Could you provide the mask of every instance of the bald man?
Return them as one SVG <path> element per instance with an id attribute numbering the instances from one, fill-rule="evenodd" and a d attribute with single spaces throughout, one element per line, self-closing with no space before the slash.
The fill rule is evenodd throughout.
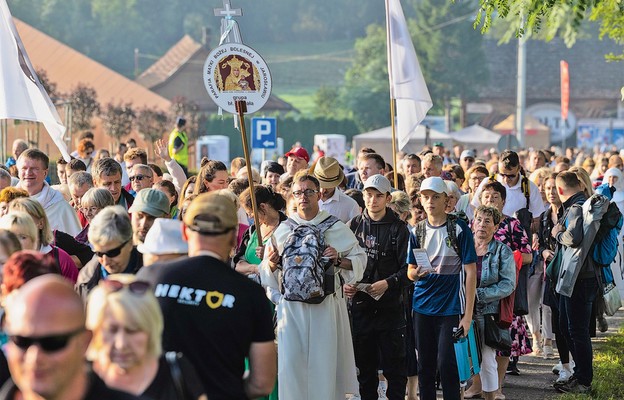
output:
<path id="1" fill-rule="evenodd" d="M 101 379 L 88 369 L 85 360 L 85 353 L 91 339 L 91 333 L 85 329 L 85 320 L 84 305 L 69 283 L 59 276 L 49 274 L 35 278 L 28 282 L 7 302 L 6 313 L 6 331 L 9 336 L 7 347 L 7 357 L 12 378 L 7 381 L 0 390 L 0 399 L 49 400 L 75 400 L 106 399 L 123 400 L 138 399 L 134 396 L 107 388 Z"/>

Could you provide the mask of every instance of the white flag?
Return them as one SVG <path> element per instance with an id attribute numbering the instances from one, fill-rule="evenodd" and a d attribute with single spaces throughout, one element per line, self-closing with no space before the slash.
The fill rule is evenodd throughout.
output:
<path id="1" fill-rule="evenodd" d="M 0 119 L 13 119 L 35 121 L 42 122 L 64 158 L 69 161 L 70 157 L 63 139 L 65 128 L 61 121 L 57 111 L 37 76 L 22 43 L 5 0 L 0 0 Z"/>
<path id="2" fill-rule="evenodd" d="M 417 127 L 423 120 L 433 104 L 423 76 L 402 9 L 400 0 L 386 0 L 388 43 L 388 65 L 391 99 L 396 99 L 397 137 L 399 150 L 404 147 L 415 132 Z"/>

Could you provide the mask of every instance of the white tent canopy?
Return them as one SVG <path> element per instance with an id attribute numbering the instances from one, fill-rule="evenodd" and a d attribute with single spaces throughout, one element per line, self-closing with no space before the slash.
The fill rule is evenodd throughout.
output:
<path id="1" fill-rule="evenodd" d="M 450 136 L 456 141 L 465 144 L 466 146 L 470 144 L 482 145 L 493 145 L 497 144 L 501 136 L 497 133 L 481 126 L 477 124 L 475 124 L 454 132 L 450 132 Z"/>
<path id="2" fill-rule="evenodd" d="M 387 127 L 369 132 L 356 135 L 353 138 L 353 146 L 356 152 L 365 147 L 369 147 L 374 149 L 379 154 L 389 163 L 392 163 L 392 134 L 391 127 Z M 429 135 L 428 142 L 425 143 L 426 129 L 421 125 L 417 128 L 415 136 L 411 138 L 406 146 L 401 150 L 407 153 L 419 153 L 424 145 L 426 144 L 431 145 L 435 142 L 442 142 L 447 148 L 453 146 L 453 138 L 449 135 L 433 129 L 429 129 Z"/>

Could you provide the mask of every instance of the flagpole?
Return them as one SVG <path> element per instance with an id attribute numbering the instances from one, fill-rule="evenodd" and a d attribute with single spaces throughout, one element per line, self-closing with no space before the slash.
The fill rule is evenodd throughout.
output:
<path id="1" fill-rule="evenodd" d="M 247 139 L 244 115 L 247 111 L 247 104 L 245 100 L 236 100 L 235 104 L 237 113 L 239 118 L 239 127 L 241 134 L 244 154 L 248 176 L 250 195 L 254 219 L 254 224 L 256 229 L 258 244 L 262 247 L 262 237 L 258 215 L 258 204 L 256 203 L 255 192 L 251 162 Z"/>
<path id="2" fill-rule="evenodd" d="M 394 189 L 398 189 L 399 186 L 398 181 L 398 176 L 397 153 L 397 142 L 396 137 L 395 114 L 395 107 L 396 103 L 395 99 L 390 98 L 390 103 L 391 125 L 392 139 L 393 163 L 394 171 L 393 169 L 394 175 Z"/>
<path id="3" fill-rule="evenodd" d="M 397 156 L 397 142 L 396 137 L 395 114 L 395 107 L 396 103 L 393 91 L 392 67 L 390 27 L 390 23 L 389 0 L 385 0 L 386 14 L 387 47 L 388 69 L 389 82 L 390 104 L 391 131 L 392 143 L 392 154 L 394 178 L 394 187 L 398 189 L 398 168 L 396 154 Z"/>

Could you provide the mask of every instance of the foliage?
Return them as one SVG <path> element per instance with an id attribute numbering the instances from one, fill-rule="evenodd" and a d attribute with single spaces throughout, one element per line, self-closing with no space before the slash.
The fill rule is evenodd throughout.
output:
<path id="1" fill-rule="evenodd" d="M 594 377 L 592 383 L 592 399 L 602 399 L 606 400 L 615 399 L 621 399 L 624 392 L 624 328 L 620 328 L 618 333 L 608 338 L 605 343 L 599 343 L 594 350 L 593 364 L 594 370 Z M 561 400 L 576 400 L 587 399 L 588 395 L 577 395 L 565 394 L 558 398 Z"/>
<path id="2" fill-rule="evenodd" d="M 117 0 L 8 0 L 12 15 L 129 77 L 134 74 L 133 51 L 137 47 L 141 55 L 140 68 L 144 69 L 153 62 L 153 56 L 160 56 L 185 34 L 189 34 L 200 42 L 202 27 L 209 27 L 212 32 L 212 45 L 216 44 L 219 36 L 220 18 L 214 16 L 213 8 L 222 8 L 221 0 Z M 255 42 L 298 42 L 310 40 L 350 39 L 362 35 L 368 24 L 383 21 L 383 1 L 342 0 L 338 2 L 330 0 L 232 0 L 232 7 L 243 9 L 243 16 L 239 20 L 243 38 Z"/>
<path id="3" fill-rule="evenodd" d="M 600 36 L 610 38 L 619 44 L 624 45 L 624 0 L 555 0 L 542 1 L 534 0 L 530 1 L 522 0 L 479 0 L 479 9 L 475 18 L 474 27 L 480 27 L 482 33 L 488 32 L 492 26 L 493 18 L 500 18 L 509 23 L 503 42 L 515 37 L 524 36 L 539 33 L 544 33 L 547 40 L 561 35 L 567 45 L 571 47 L 577 39 L 581 25 L 588 20 L 597 21 L 600 25 Z M 624 53 L 618 56 L 624 57 Z M 615 54 L 610 57 L 615 58 Z"/>
<path id="4" fill-rule="evenodd" d="M 131 103 L 120 104 L 115 105 L 108 102 L 105 112 L 101 114 L 101 116 L 103 123 L 103 127 L 106 133 L 113 138 L 116 143 L 120 141 L 120 139 L 129 134 L 132 130 L 133 124 L 136 118 L 136 114 L 132 107 Z"/>
<path id="5" fill-rule="evenodd" d="M 471 15 L 474 9 L 470 2 L 459 2 L 453 5 L 446 0 L 415 0 L 416 18 L 410 24 L 414 44 L 424 76 L 434 103 L 444 103 L 452 98 L 467 99 L 477 97 L 476 89 L 487 81 L 488 76 L 487 69 L 484 63 L 485 55 L 482 46 L 482 35 L 475 31 L 466 17 Z"/>
<path id="6" fill-rule="evenodd" d="M 45 70 L 36 70 L 37 76 L 43 87 L 53 102 L 61 96 L 57 90 L 57 83 L 50 81 Z"/>
<path id="7" fill-rule="evenodd" d="M 179 116 L 186 118 L 186 131 L 190 139 L 194 139 L 201 135 L 200 129 L 200 120 L 203 118 L 198 114 L 199 106 L 193 101 L 189 101 L 185 96 L 177 96 L 172 99 L 171 104 L 170 112 L 174 119 Z"/>
<path id="8" fill-rule="evenodd" d="M 100 113 L 100 105 L 97 99 L 97 93 L 95 89 L 84 84 L 78 84 L 75 89 L 68 94 L 68 100 L 71 104 L 72 108 L 72 125 L 75 130 L 87 130 L 92 128 L 91 120 L 94 116 Z"/>
<path id="9" fill-rule="evenodd" d="M 162 138 L 169 124 L 170 124 L 169 117 L 166 113 L 156 108 L 152 108 L 144 107 L 138 111 L 135 123 L 139 136 L 148 143 L 153 143 L 158 139 Z"/>
<path id="10" fill-rule="evenodd" d="M 423 73 L 434 104 L 444 104 L 453 98 L 466 99 L 476 96 L 474 89 L 487 80 L 487 73 L 483 61 L 485 57 L 481 46 L 482 36 L 475 32 L 467 18 L 473 11 L 469 4 L 454 5 L 445 0 L 414 0 L 416 19 L 408 19 L 408 24 Z M 368 130 L 380 128 L 390 124 L 388 71 L 386 52 L 386 31 L 384 27 L 377 25 L 368 26 L 366 37 L 357 40 L 355 46 L 355 55 L 353 65 L 345 74 L 345 84 L 339 95 L 339 106 L 349 111 L 349 115 L 355 120 L 360 130 Z M 410 8 L 405 7 L 406 15 Z"/>

